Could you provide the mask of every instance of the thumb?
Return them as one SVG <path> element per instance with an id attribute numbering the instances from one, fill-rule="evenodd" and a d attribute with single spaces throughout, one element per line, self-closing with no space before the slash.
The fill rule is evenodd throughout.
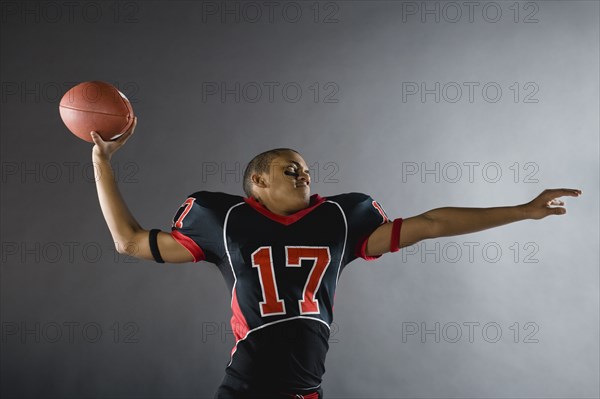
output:
<path id="1" fill-rule="evenodd" d="M 90 134 L 92 139 L 95 144 L 100 145 L 103 140 L 101 138 L 97 132 L 93 131 L 91 131 Z"/>
<path id="2" fill-rule="evenodd" d="M 561 215 L 566 214 L 566 209 L 561 207 L 556 207 L 558 208 L 549 208 L 549 213 L 547 214 L 551 215 L 553 214 L 556 215 Z"/>

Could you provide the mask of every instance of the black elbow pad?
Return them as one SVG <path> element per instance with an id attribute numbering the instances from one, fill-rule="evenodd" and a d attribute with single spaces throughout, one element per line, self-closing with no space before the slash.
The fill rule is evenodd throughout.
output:
<path id="1" fill-rule="evenodd" d="M 149 238 L 149 243 L 151 251 L 152 254 L 156 262 L 160 263 L 164 263 L 164 261 L 161 256 L 160 253 L 157 242 L 157 238 L 158 232 L 161 230 L 157 229 L 153 229 L 150 231 Z"/>

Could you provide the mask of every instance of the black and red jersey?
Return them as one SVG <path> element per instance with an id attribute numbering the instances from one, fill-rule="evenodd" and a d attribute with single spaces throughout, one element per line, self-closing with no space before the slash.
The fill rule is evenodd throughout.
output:
<path id="1" fill-rule="evenodd" d="M 309 207 L 289 216 L 282 216 L 272 213 L 254 199 L 223 193 L 200 191 L 189 196 L 177 211 L 173 219 L 171 235 L 192 254 L 195 261 L 213 262 L 220 270 L 231 293 L 231 324 L 236 342 L 226 372 L 231 377 L 257 387 L 279 381 L 281 389 L 306 390 L 313 389 L 321 384 L 333 313 L 336 286 L 341 272 L 346 265 L 359 257 L 370 261 L 381 256 L 368 257 L 365 253 L 367 239 L 378 226 L 391 222 L 380 204 L 367 195 L 359 193 L 348 193 L 325 198 L 315 194 L 310 197 Z"/>

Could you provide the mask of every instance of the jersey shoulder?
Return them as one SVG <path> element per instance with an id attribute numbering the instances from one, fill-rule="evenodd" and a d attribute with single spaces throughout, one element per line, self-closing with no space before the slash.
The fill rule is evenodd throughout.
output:
<path id="1" fill-rule="evenodd" d="M 378 223 L 384 223 L 390 221 L 382 205 L 367 194 L 356 192 L 348 193 L 327 197 L 327 199 L 340 205 L 345 214 L 354 219 L 358 218 L 358 220 L 362 223 L 361 219 L 365 217 L 372 219 Z"/>
<path id="2" fill-rule="evenodd" d="M 239 203 L 244 202 L 244 198 L 242 196 L 229 194 L 227 193 L 219 192 L 203 191 L 205 190 L 195 192 L 189 195 L 188 198 L 194 198 L 196 204 L 204 208 L 218 210 L 228 209 L 232 206 Z"/>
<path id="3" fill-rule="evenodd" d="M 332 196 L 327 196 L 327 200 L 338 203 L 346 210 L 351 210 L 357 207 L 366 203 L 370 204 L 374 200 L 368 195 L 363 193 L 355 192 L 351 192 L 349 193 L 345 193 Z"/>
<path id="4" fill-rule="evenodd" d="M 204 228 L 211 228 L 219 225 L 225 217 L 229 209 L 236 205 L 244 202 L 243 197 L 220 192 L 198 191 L 187 196 L 185 201 L 180 205 L 173 218 L 172 228 L 182 228 L 196 226 L 201 226 Z"/>

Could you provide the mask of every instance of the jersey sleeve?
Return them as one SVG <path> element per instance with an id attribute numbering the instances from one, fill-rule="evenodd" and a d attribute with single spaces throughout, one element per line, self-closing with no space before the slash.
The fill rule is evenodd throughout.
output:
<path id="1" fill-rule="evenodd" d="M 348 246 L 347 244 L 348 254 L 347 263 L 359 257 L 368 261 L 375 260 L 383 255 L 371 256 L 366 256 L 366 245 L 369 237 L 380 225 L 391 222 L 382 206 L 370 196 L 365 194 L 353 193 L 355 197 L 350 203 L 350 208 L 347 212 L 348 234 Z"/>
<path id="2" fill-rule="evenodd" d="M 223 221 L 225 216 L 222 207 L 218 205 L 227 202 L 219 198 L 213 198 L 217 193 L 197 192 L 187 197 L 176 212 L 173 218 L 171 228 L 171 236 L 188 250 L 192 254 L 194 262 L 205 261 L 218 264 L 223 256 Z"/>

